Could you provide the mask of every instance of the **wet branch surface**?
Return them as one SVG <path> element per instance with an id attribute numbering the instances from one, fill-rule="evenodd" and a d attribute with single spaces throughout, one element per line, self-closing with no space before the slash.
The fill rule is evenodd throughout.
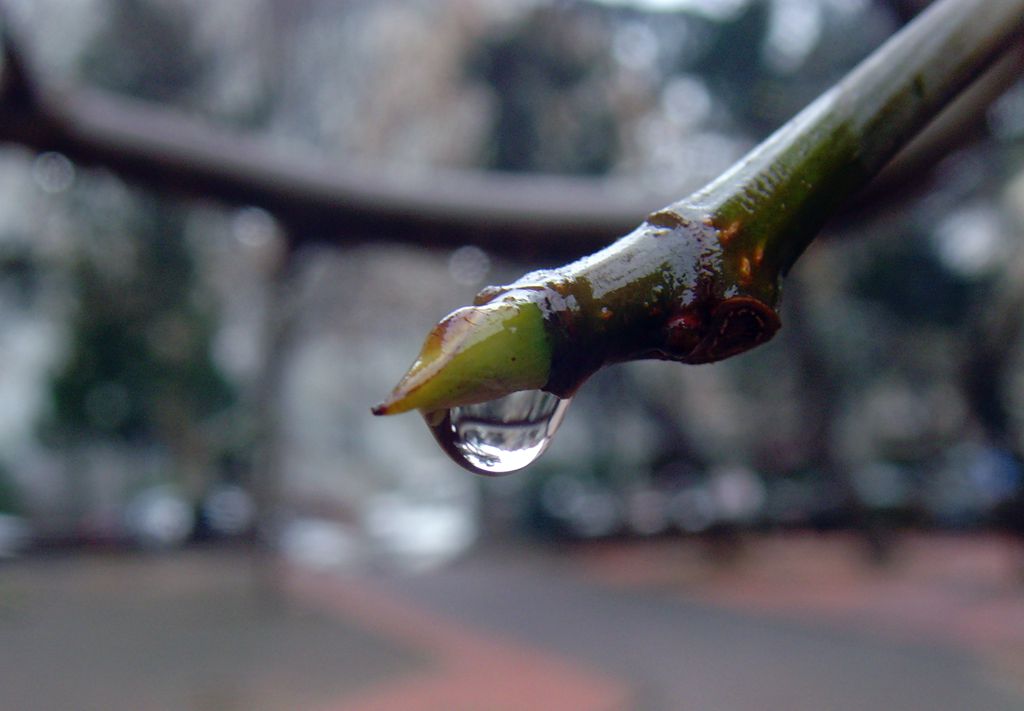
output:
<path id="1" fill-rule="evenodd" d="M 539 389 L 566 399 L 594 372 L 612 363 L 652 358 L 696 364 L 726 359 L 770 340 L 781 325 L 777 313 L 783 278 L 832 215 L 886 166 L 889 161 L 1024 34 L 1024 0 L 939 0 L 854 68 L 849 74 L 705 188 L 652 214 L 631 233 L 597 253 L 558 268 L 531 272 L 511 284 L 483 289 L 472 305 L 451 313 L 432 330 L 412 367 L 374 412 L 382 416 L 417 409 L 427 413 L 491 401 L 519 390 Z"/>

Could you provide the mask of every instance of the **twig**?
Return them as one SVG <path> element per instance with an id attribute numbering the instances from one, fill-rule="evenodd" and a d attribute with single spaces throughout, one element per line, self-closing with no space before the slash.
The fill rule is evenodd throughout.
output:
<path id="1" fill-rule="evenodd" d="M 416 363 L 375 413 L 390 414 L 416 408 L 427 412 L 487 401 L 520 389 L 539 388 L 563 397 L 571 395 L 593 372 L 610 363 L 651 357 L 699 364 L 731 357 L 769 340 L 780 326 L 776 310 L 783 276 L 837 207 L 860 189 L 959 92 L 964 89 L 1024 32 L 1024 0 L 940 0 L 866 59 L 846 77 L 706 188 L 653 214 L 633 232 L 602 251 L 561 268 L 531 273 L 509 286 L 490 288 L 478 295 L 475 306 L 457 310 L 432 330 Z"/>

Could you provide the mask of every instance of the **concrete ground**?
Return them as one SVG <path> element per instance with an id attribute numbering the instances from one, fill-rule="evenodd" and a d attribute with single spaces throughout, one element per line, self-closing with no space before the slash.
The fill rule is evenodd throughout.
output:
<path id="1" fill-rule="evenodd" d="M 277 598 L 267 596 L 250 558 L 238 551 L 195 550 L 169 555 L 96 555 L 29 558 L 0 565 L 0 708 L 4 711 L 150 710 L 515 711 L 527 709 L 685 711 L 991 710 L 1024 709 L 1024 593 L 1016 547 L 998 538 L 910 538 L 887 569 L 867 567 L 854 541 L 844 537 L 789 536 L 751 539 L 731 565 L 716 564 L 697 543 L 679 540 L 564 547 L 490 546 L 445 569 L 411 578 L 365 573 L 337 575 L 281 567 Z"/>

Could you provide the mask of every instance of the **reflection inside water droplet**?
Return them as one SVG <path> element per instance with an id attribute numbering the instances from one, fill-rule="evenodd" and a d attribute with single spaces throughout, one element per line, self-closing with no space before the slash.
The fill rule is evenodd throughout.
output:
<path id="1" fill-rule="evenodd" d="M 426 414 L 425 418 L 439 444 L 450 457 L 462 466 L 476 473 L 487 475 L 501 475 L 524 468 L 537 459 L 545 450 L 563 418 L 570 401 L 540 390 L 516 392 L 504 397 L 484 403 L 453 408 L 449 410 Z"/>

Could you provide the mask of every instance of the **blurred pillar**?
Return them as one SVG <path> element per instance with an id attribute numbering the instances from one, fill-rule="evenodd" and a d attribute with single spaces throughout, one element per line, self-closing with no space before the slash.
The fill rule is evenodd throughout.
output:
<path id="1" fill-rule="evenodd" d="M 257 596 L 268 611 L 278 611 L 285 605 L 284 570 L 278 551 L 281 529 L 283 478 L 284 474 L 283 433 L 281 409 L 287 363 L 294 333 L 294 294 L 295 249 L 290 233 L 285 235 L 285 246 L 271 267 L 268 277 L 268 296 L 265 311 L 263 361 L 255 398 L 257 427 L 251 489 L 256 507 L 256 522 L 253 544 L 254 580 Z"/>
<path id="2" fill-rule="evenodd" d="M 1018 362 L 1024 325 L 1024 246 L 1018 246 L 987 298 L 981 300 L 968 337 L 961 369 L 963 391 L 973 419 L 980 427 L 989 444 L 1010 453 L 1020 469 L 1024 469 L 1024 453 L 1018 419 L 1013 412 L 1014 403 L 1009 401 L 1013 368 Z M 1018 486 L 1015 495 L 1000 505 L 996 512 L 995 526 L 1009 535 L 1011 561 L 1024 581 L 1024 547 L 1021 540 L 1024 535 L 1024 488 Z"/>
<path id="3" fill-rule="evenodd" d="M 865 544 L 869 560 L 874 564 L 883 565 L 891 559 L 896 540 L 896 529 L 888 516 L 869 507 L 855 494 L 850 463 L 839 455 L 835 446 L 837 418 L 845 400 L 844 381 L 837 365 L 822 346 L 808 310 L 807 286 L 798 275 L 791 274 L 786 282 L 787 298 L 786 324 L 793 342 L 801 382 L 800 386 L 803 429 L 808 463 L 827 475 L 832 481 L 849 510 L 853 525 Z"/>

